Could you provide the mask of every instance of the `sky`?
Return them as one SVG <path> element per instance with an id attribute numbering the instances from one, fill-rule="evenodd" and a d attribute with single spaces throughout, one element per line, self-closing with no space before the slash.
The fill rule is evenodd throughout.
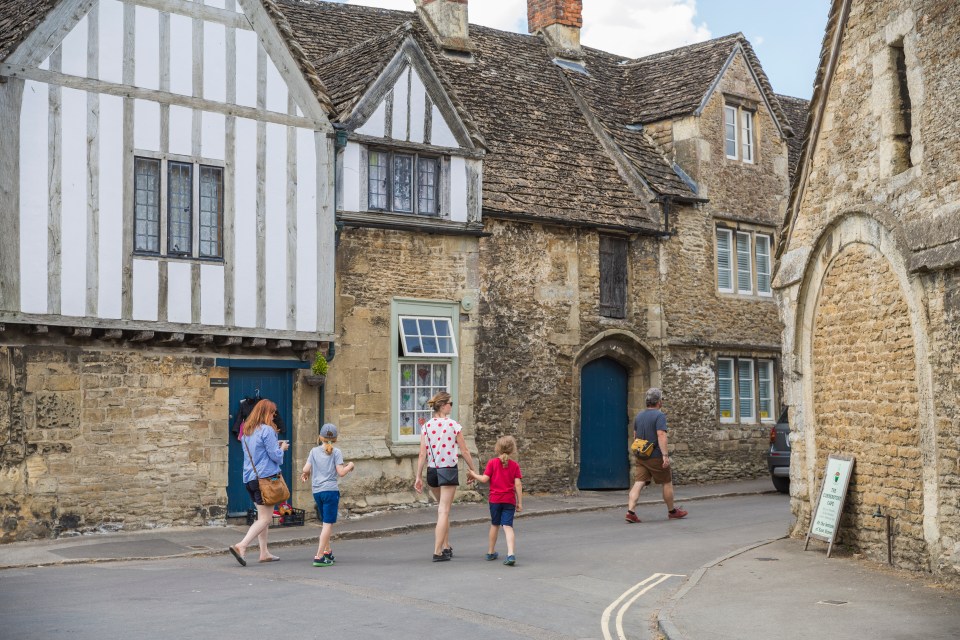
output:
<path id="1" fill-rule="evenodd" d="M 752 44 L 776 93 L 810 99 L 829 7 L 828 0 L 583 0 L 583 24 L 580 41 L 585 45 L 628 57 L 638 57 L 742 31 Z M 471 23 L 527 34 L 526 0 L 471 0 L 468 9 Z M 347 3 L 410 11 L 415 9 L 414 0 L 341 0 Z"/>

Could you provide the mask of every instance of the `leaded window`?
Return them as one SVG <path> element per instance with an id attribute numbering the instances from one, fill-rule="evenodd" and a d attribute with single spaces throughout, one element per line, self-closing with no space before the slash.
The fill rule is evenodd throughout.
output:
<path id="1" fill-rule="evenodd" d="M 426 402 L 438 392 L 449 392 L 450 364 L 429 362 L 401 362 L 399 366 L 399 436 L 416 436 L 420 434 L 422 426 L 432 418 L 432 409 Z"/>
<path id="2" fill-rule="evenodd" d="M 439 215 L 439 189 L 440 163 L 438 158 L 415 154 L 370 150 L 368 154 L 368 204 L 370 209 L 413 214 L 435 216 Z"/>
<path id="3" fill-rule="evenodd" d="M 168 253 L 172 255 L 190 255 L 192 251 L 192 201 L 193 197 L 192 178 L 193 164 L 169 161 L 168 166 Z"/>
<path id="4" fill-rule="evenodd" d="M 134 242 L 135 251 L 149 253 L 160 253 L 160 160 L 149 158 L 136 157 L 134 164 L 135 181 Z"/>
<path id="5" fill-rule="evenodd" d="M 222 234 L 223 222 L 223 169 L 219 167 L 200 166 L 200 177 L 199 238 L 200 244 L 199 249 L 201 257 L 216 258 L 221 258 L 223 242 Z"/>

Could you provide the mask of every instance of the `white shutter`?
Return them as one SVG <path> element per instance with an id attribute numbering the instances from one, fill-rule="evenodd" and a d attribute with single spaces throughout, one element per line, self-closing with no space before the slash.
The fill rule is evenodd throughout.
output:
<path id="1" fill-rule="evenodd" d="M 737 289 L 738 293 L 745 293 L 749 294 L 753 292 L 752 281 L 751 238 L 749 233 L 737 232 L 736 236 L 737 266 Z"/>
<path id="2" fill-rule="evenodd" d="M 755 419 L 754 402 L 754 390 L 753 361 L 749 359 L 739 359 L 737 365 L 739 404 L 739 417 L 741 422 L 753 422 Z"/>
<path id="3" fill-rule="evenodd" d="M 757 290 L 760 295 L 771 295 L 771 280 L 770 276 L 771 272 L 770 248 L 771 240 L 769 236 L 759 234 L 755 236 L 756 261 L 757 279 Z"/>
<path id="4" fill-rule="evenodd" d="M 761 421 L 771 421 L 774 419 L 773 408 L 773 362 L 768 360 L 760 360 L 757 364 L 759 404 L 760 416 Z"/>
<path id="5" fill-rule="evenodd" d="M 722 292 L 733 293 L 732 270 L 731 241 L 732 235 L 731 230 L 721 229 L 716 229 L 717 255 L 717 272 L 718 290 Z"/>
<path id="6" fill-rule="evenodd" d="M 718 358 L 717 364 L 718 376 L 718 399 L 720 418 L 721 422 L 731 422 L 735 421 L 734 410 L 733 360 L 729 358 Z"/>

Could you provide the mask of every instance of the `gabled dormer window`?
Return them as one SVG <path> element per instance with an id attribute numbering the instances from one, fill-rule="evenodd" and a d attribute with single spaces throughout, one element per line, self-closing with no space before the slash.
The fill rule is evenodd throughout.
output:
<path id="1" fill-rule="evenodd" d="M 369 153 L 368 196 L 370 209 L 430 216 L 439 216 L 439 208 L 440 158 L 411 153 L 404 153 L 371 149 Z"/>

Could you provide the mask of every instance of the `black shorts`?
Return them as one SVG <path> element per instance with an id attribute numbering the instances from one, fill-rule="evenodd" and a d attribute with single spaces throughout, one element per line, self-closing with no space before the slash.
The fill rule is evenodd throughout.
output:
<path id="1" fill-rule="evenodd" d="M 458 467 L 452 467 L 439 468 L 427 467 L 427 483 L 429 487 L 455 486 L 459 486 L 459 478 Z"/>
<path id="2" fill-rule="evenodd" d="M 255 479 L 245 484 L 245 487 L 253 502 L 258 505 L 263 505 L 262 496 L 259 485 L 259 479 Z"/>

